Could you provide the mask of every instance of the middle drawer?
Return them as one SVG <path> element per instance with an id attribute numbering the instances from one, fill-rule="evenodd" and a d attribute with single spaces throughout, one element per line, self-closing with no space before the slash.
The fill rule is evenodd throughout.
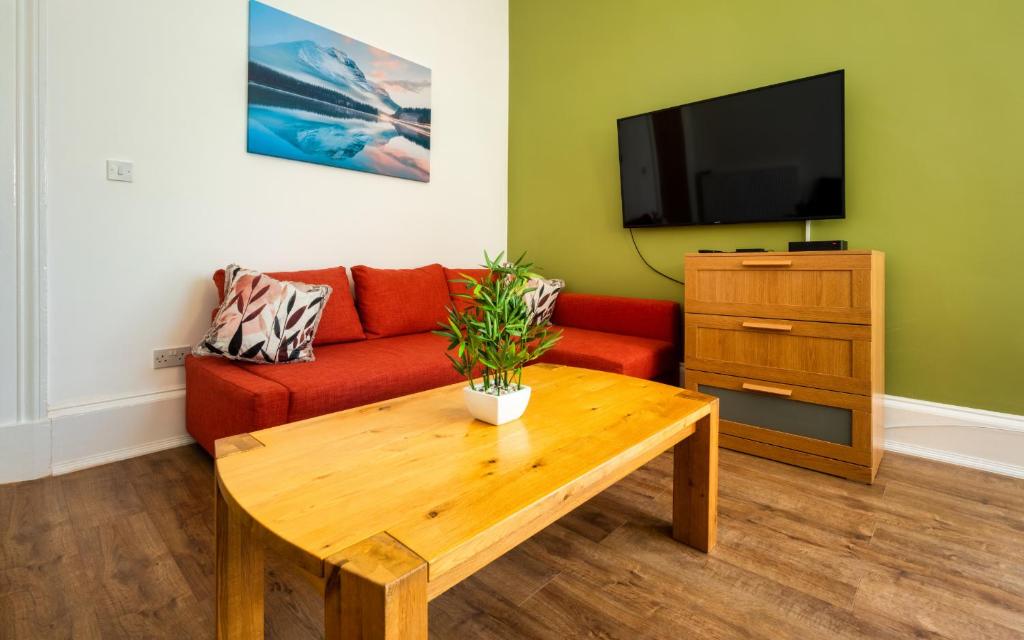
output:
<path id="1" fill-rule="evenodd" d="M 871 393 L 870 366 L 871 326 L 687 313 L 685 321 L 685 365 L 690 369 L 762 379 L 837 391 L 867 395 Z"/>

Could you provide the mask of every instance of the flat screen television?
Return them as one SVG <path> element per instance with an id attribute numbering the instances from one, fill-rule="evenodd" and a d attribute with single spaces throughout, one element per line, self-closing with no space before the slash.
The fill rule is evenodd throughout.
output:
<path id="1" fill-rule="evenodd" d="M 619 119 L 617 123 L 623 222 L 625 228 L 697 225 L 845 218 L 844 131 L 844 75 L 842 70 Z"/>

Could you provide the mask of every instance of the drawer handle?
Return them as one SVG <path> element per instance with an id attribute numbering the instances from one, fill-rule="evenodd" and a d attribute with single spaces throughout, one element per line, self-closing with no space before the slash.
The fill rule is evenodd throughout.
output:
<path id="1" fill-rule="evenodd" d="M 740 263 L 745 267 L 788 267 L 792 266 L 792 260 L 774 260 L 763 259 L 759 260 L 744 260 Z"/>
<path id="2" fill-rule="evenodd" d="M 792 390 L 749 383 L 742 383 L 742 389 L 749 391 L 751 391 L 786 397 L 790 397 L 793 392 Z"/>
<path id="3" fill-rule="evenodd" d="M 761 322 L 743 321 L 741 326 L 745 328 L 785 332 L 792 331 L 793 326 L 788 324 L 781 324 Z"/>

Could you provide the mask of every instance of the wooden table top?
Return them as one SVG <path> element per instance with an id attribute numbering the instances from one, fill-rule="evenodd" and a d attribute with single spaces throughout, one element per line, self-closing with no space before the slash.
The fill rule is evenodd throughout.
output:
<path id="1" fill-rule="evenodd" d="M 557 365 L 536 365 L 526 368 L 522 380 L 533 388 L 530 404 L 522 419 L 497 427 L 473 420 L 462 403 L 462 383 L 218 441 L 217 479 L 226 498 L 245 511 L 306 569 L 321 576 L 325 559 L 384 531 L 428 562 L 432 598 L 611 483 L 694 432 L 694 422 L 709 414 L 711 398 L 676 387 L 621 375 Z"/>

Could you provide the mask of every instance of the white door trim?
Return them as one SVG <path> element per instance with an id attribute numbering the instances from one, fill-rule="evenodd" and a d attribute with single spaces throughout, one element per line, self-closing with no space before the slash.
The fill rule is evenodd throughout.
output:
<path id="1" fill-rule="evenodd" d="M 16 284 L 17 326 L 17 419 L 19 423 L 33 423 L 47 418 L 46 289 L 46 231 L 44 185 L 44 129 L 43 125 L 44 85 L 43 0 L 18 0 L 15 8 L 17 37 L 16 58 L 16 134 L 15 187 L 17 230 L 17 275 Z"/>
<path id="2" fill-rule="evenodd" d="M 14 119 L 4 125 L 14 127 L 13 173 L 10 177 L 13 188 L 13 199 L 15 272 L 13 281 L 4 285 L 14 288 L 0 302 L 13 307 L 16 320 L 13 341 L 15 367 L 13 424 L 0 425 L 0 483 L 25 480 L 47 475 L 52 471 L 52 424 L 47 411 L 47 355 L 46 230 L 44 184 L 45 170 L 43 126 L 45 61 L 43 0 L 9 0 L 14 18 L 10 33 L 13 41 Z"/>

